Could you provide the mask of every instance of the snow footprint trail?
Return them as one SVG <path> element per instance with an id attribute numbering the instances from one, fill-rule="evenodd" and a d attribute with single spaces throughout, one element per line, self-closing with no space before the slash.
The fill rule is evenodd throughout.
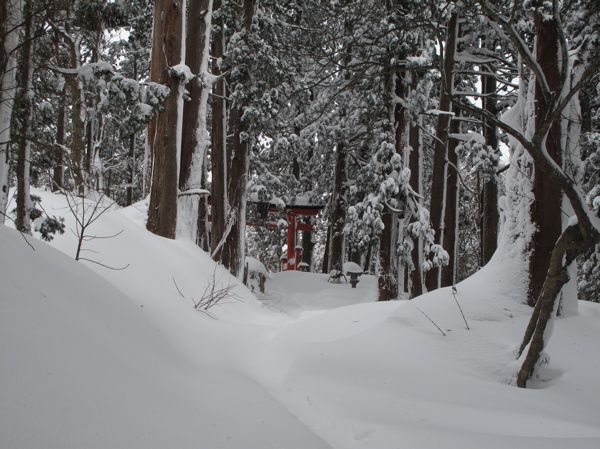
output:
<path id="1" fill-rule="evenodd" d="M 507 384 L 515 369 L 512 351 L 529 318 L 530 310 L 519 302 L 520 270 L 512 261 L 507 265 L 497 262 L 458 286 L 458 294 L 471 328 L 468 332 L 449 289 L 442 289 L 414 301 L 362 304 L 324 310 L 316 305 L 338 305 L 341 297 L 316 275 L 286 273 L 273 286 L 277 310 L 283 310 L 296 319 L 278 329 L 269 342 L 270 360 L 264 365 L 275 367 L 275 372 L 256 377 L 290 410 L 333 447 L 342 449 L 432 449 L 442 446 L 452 449 L 479 447 L 494 449 L 516 448 L 593 449 L 600 447 L 600 418 L 596 412 L 600 402 L 597 378 L 600 373 L 600 362 L 581 356 L 595 352 L 589 336 L 600 335 L 597 304 L 580 304 L 582 315 L 559 321 L 551 350 L 565 365 L 553 363 L 564 375 L 546 383 L 543 390 L 521 390 Z M 447 333 L 445 338 L 417 311 L 417 306 L 434 318 Z"/>
<path id="2" fill-rule="evenodd" d="M 295 319 L 321 313 L 327 310 L 367 302 L 372 302 L 376 300 L 377 294 L 375 277 L 367 275 L 362 275 L 356 289 L 352 289 L 349 283 L 333 284 L 327 282 L 328 275 L 295 271 L 272 273 L 268 285 L 264 306 L 283 313 Z"/>

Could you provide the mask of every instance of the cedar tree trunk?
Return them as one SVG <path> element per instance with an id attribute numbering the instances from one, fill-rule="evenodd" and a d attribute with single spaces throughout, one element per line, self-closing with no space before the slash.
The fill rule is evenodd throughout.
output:
<path id="1" fill-rule="evenodd" d="M 178 171 L 177 149 L 178 117 L 178 101 L 180 93 L 180 79 L 168 69 L 181 61 L 182 31 L 182 22 L 185 12 L 182 8 L 184 4 L 182 0 L 157 0 L 155 10 L 155 32 L 153 45 L 159 45 L 163 52 L 152 53 L 161 59 L 155 63 L 160 67 L 159 78 L 160 82 L 169 86 L 170 93 L 165 102 L 163 111 L 159 113 L 156 119 L 156 129 L 153 145 L 154 158 L 150 201 L 148 215 L 147 229 L 158 235 L 169 238 L 175 238 L 177 214 L 177 185 Z"/>

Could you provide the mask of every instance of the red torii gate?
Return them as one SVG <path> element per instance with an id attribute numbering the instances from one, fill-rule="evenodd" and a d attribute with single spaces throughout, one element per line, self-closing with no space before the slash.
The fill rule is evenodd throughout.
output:
<path id="1" fill-rule="evenodd" d="M 310 223 L 298 222 L 297 217 L 313 217 L 318 215 L 321 210 L 326 206 L 322 205 L 286 205 L 284 207 L 288 223 L 287 234 L 287 249 L 288 256 L 286 262 L 287 270 L 298 270 L 301 260 L 301 249 L 296 248 L 297 236 L 298 231 L 314 232 L 314 226 Z M 281 211 L 275 204 L 248 200 L 248 203 L 254 203 L 265 208 L 267 213 L 277 213 Z M 278 229 L 278 222 L 267 222 L 265 226 L 269 229 Z M 264 226 L 247 221 L 246 226 Z M 211 198 L 209 195 L 208 201 L 211 205 Z M 209 222 L 213 218 L 209 214 Z"/>
<path id="2" fill-rule="evenodd" d="M 298 270 L 301 259 L 301 249 L 296 248 L 297 236 L 297 231 L 304 231 L 313 232 L 314 228 L 312 224 L 308 223 L 298 223 L 297 217 L 312 217 L 317 216 L 320 211 L 324 206 L 312 206 L 290 205 L 285 206 L 288 224 L 287 247 L 288 258 L 286 262 L 287 266 L 287 270 Z M 291 253 L 293 257 L 289 257 Z"/>

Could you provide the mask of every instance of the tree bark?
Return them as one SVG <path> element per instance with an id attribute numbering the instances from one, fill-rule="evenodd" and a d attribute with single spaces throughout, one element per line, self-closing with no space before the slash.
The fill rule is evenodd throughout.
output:
<path id="1" fill-rule="evenodd" d="M 344 230 L 346 214 L 345 194 L 346 186 L 346 151 L 343 143 L 338 143 L 336 150 L 336 160 L 334 189 L 332 199 L 331 224 L 331 234 L 330 239 L 328 273 L 332 270 L 342 270 L 342 266 L 344 261 L 344 245 L 345 241 Z"/>
<path id="2" fill-rule="evenodd" d="M 9 154 L 11 139 L 11 121 L 16 91 L 16 49 L 19 43 L 19 36 L 22 11 L 22 6 L 21 2 L 14 3 L 9 0 L 0 0 L 0 13 L 4 19 L 0 22 L 0 74 L 1 78 L 0 101 L 0 224 L 4 223 L 9 191 Z"/>
<path id="3" fill-rule="evenodd" d="M 585 247 L 584 240 L 579 225 L 575 224 L 567 227 L 556 242 L 550 257 L 548 271 L 536 302 L 534 312 L 529 323 L 519 351 L 519 357 L 529 343 L 529 349 L 518 374 L 517 385 L 522 388 L 526 388 L 527 382 L 532 376 L 546 344 L 548 325 L 556 315 L 558 306 L 558 299 L 561 289 L 569 280 L 568 267 L 577 257 L 582 254 Z"/>
<path id="4" fill-rule="evenodd" d="M 22 54 L 20 80 L 20 100 L 21 118 L 18 155 L 17 170 L 17 206 L 16 229 L 24 233 L 31 234 L 31 225 L 29 211 L 31 207 L 30 190 L 30 172 L 31 144 L 30 135 L 32 130 L 33 104 L 33 0 L 26 0 L 24 8 L 24 40 L 21 48 Z"/>
<path id="5" fill-rule="evenodd" d="M 325 274 L 329 273 L 329 256 L 330 250 L 331 234 L 332 230 L 331 229 L 331 225 L 330 225 L 327 230 L 325 246 L 324 247 L 324 252 L 321 270 L 321 272 Z"/>
<path id="6" fill-rule="evenodd" d="M 480 246 L 480 257 L 482 266 L 488 263 L 497 248 L 499 215 L 498 208 L 498 186 L 495 174 L 488 174 L 484 179 L 480 200 L 481 204 L 481 214 L 480 227 L 481 231 Z M 496 118 L 498 112 L 497 108 L 496 91 L 496 79 L 491 75 L 482 75 L 481 80 L 484 97 L 482 101 L 484 110 Z M 483 132 L 486 144 L 495 152 L 498 152 L 498 138 L 496 125 L 490 120 L 484 117 L 483 122 Z M 493 72 L 495 69 L 493 65 L 488 65 L 487 70 Z"/>
<path id="7" fill-rule="evenodd" d="M 209 211 L 208 202 L 208 195 L 201 195 L 199 201 L 198 205 L 197 228 L 197 237 L 196 239 L 197 245 L 207 252 L 210 252 L 210 240 L 208 216 Z M 201 188 L 206 189 L 207 187 L 207 176 L 206 159 L 202 166 L 202 171 Z"/>
<path id="8" fill-rule="evenodd" d="M 561 234 L 562 226 L 561 217 L 562 191 L 555 181 L 549 176 L 534 161 L 534 177 L 533 186 L 534 200 L 531 207 L 531 219 L 536 229 L 530 244 L 529 273 L 528 305 L 533 306 L 538 298 L 548 271 L 550 258 L 556 241 Z M 535 13 L 536 37 L 536 58 L 545 76 L 550 89 L 554 92 L 559 88 L 560 80 L 558 53 L 559 49 L 557 24 L 554 19 L 545 20 L 540 13 Z M 553 123 L 545 140 L 546 151 L 560 166 L 562 162 L 561 147 L 561 128 L 560 119 Z M 539 80 L 535 90 L 535 123 L 536 129 L 544 121 L 544 117 L 550 106 L 544 98 Z"/>
<path id="9" fill-rule="evenodd" d="M 70 168 L 76 189 L 83 194 L 84 184 L 84 178 L 82 168 L 82 159 L 84 151 L 84 133 L 85 123 L 81 116 L 84 112 L 82 102 L 81 88 L 76 78 L 72 77 L 66 81 L 69 89 L 71 100 L 71 155 Z"/>
<path id="10" fill-rule="evenodd" d="M 55 157 L 53 171 L 53 176 L 52 191 L 55 192 L 63 188 L 64 182 L 64 159 L 65 129 L 66 109 L 64 101 L 61 97 L 57 115 L 56 141 L 57 145 L 55 153 Z"/>
<path id="11" fill-rule="evenodd" d="M 410 183 L 411 188 L 421 196 L 423 192 L 422 185 L 422 160 L 423 156 L 419 125 L 412 124 L 409 130 L 409 143 L 410 147 L 409 162 L 409 167 L 411 172 Z M 422 246 L 421 237 L 414 238 L 414 246 L 411 255 L 412 259 L 413 269 L 410 273 L 410 298 L 421 295 L 423 292 L 422 253 Z M 416 88 L 416 76 L 413 82 L 413 88 Z"/>
<path id="12" fill-rule="evenodd" d="M 215 35 L 212 40 L 211 53 L 214 60 L 212 72 L 217 79 L 214 84 L 211 105 L 212 111 L 211 134 L 211 169 L 212 173 L 211 190 L 211 214 L 212 218 L 211 233 L 211 246 L 212 256 L 215 261 L 220 261 L 222 252 L 218 247 L 225 231 L 225 219 L 229 208 L 226 194 L 227 172 L 226 144 L 227 122 L 227 107 L 225 99 L 225 84 L 218 62 L 223 56 L 224 46 L 224 24 L 221 14 L 215 20 Z M 215 11 L 221 7 L 221 0 L 215 0 Z"/>
<path id="13" fill-rule="evenodd" d="M 183 110 L 182 138 L 179 177 L 179 189 L 184 192 L 201 188 L 205 153 L 209 144 L 209 136 L 207 126 L 207 112 L 210 88 L 208 81 L 208 72 L 213 0 L 199 0 L 190 3 L 188 10 L 188 22 L 186 40 L 186 47 L 191 50 L 186 52 L 186 64 L 197 77 L 188 86 L 189 100 L 185 102 Z M 201 214 L 206 215 L 206 210 L 200 212 L 200 202 L 207 199 L 197 194 L 186 194 L 178 197 L 178 231 L 191 240 L 198 243 L 199 231 L 198 224 L 202 219 Z"/>
<path id="14" fill-rule="evenodd" d="M 128 166 L 129 164 L 128 185 L 126 192 L 126 205 L 131 205 L 133 202 L 133 194 L 135 178 L 135 144 L 136 136 L 133 131 L 129 137 L 129 157 Z M 133 79 L 137 81 L 138 76 L 137 63 L 137 59 L 134 54 L 133 61 Z"/>
<path id="15" fill-rule="evenodd" d="M 156 119 L 156 130 L 153 146 L 154 159 L 150 200 L 148 215 L 147 229 L 158 235 L 169 238 L 175 238 L 176 229 L 177 211 L 178 152 L 177 143 L 180 86 L 181 80 L 168 69 L 181 62 L 182 30 L 182 22 L 185 12 L 182 8 L 184 4 L 182 0 L 158 0 L 155 9 L 155 31 L 159 31 L 154 37 L 154 44 L 158 44 L 163 51 L 159 53 L 160 60 L 155 63 L 162 68 L 159 74 L 161 84 L 169 85 L 170 93 L 165 102 L 163 111 L 159 113 Z"/>
<path id="16" fill-rule="evenodd" d="M 378 301 L 389 301 L 398 297 L 398 286 L 396 257 L 394 244 L 396 231 L 395 227 L 396 223 L 395 217 L 391 211 L 385 211 L 382 216 L 384 227 L 380 240 L 379 249 L 379 262 L 378 285 Z"/>
<path id="17" fill-rule="evenodd" d="M 447 171 L 445 192 L 444 217 L 443 243 L 449 257 L 447 266 L 442 267 L 441 280 L 441 287 L 445 287 L 454 285 L 456 278 L 456 251 L 458 227 L 458 200 L 459 190 L 458 175 L 457 171 L 459 166 L 456 150 L 458 142 L 456 139 L 448 139 L 447 148 Z M 460 133 L 460 122 L 457 120 L 451 120 L 449 130 L 451 134 Z"/>
<path id="18" fill-rule="evenodd" d="M 246 200 L 247 202 L 246 187 L 248 175 L 250 145 L 249 136 L 249 123 L 244 117 L 247 99 L 241 99 L 233 108 L 231 116 L 232 121 L 233 139 L 232 150 L 230 160 L 227 193 L 230 208 L 229 217 L 231 230 L 226 237 L 222 258 L 223 265 L 236 277 L 241 278 L 244 272 L 245 250 Z M 256 6 L 256 0 L 244 0 L 243 9 L 243 35 L 245 39 L 249 39 Z M 250 74 L 247 67 L 242 67 L 238 86 L 247 86 L 251 83 Z"/>
<path id="19" fill-rule="evenodd" d="M 182 191 L 195 186 L 188 186 L 189 181 L 200 183 L 200 179 L 204 154 L 208 141 L 208 135 L 206 121 L 206 111 L 209 87 L 202 84 L 203 75 L 208 71 L 210 28 L 213 0 L 198 0 L 190 2 L 188 10 L 188 22 L 186 40 L 186 47 L 191 50 L 186 52 L 186 65 L 190 68 L 191 72 L 200 76 L 188 85 L 189 100 L 184 103 L 181 157 L 179 179 L 179 187 Z M 197 176 L 191 176 L 194 156 L 198 151 L 197 160 L 200 164 L 193 169 L 197 172 Z"/>
<path id="20" fill-rule="evenodd" d="M 443 240 L 444 216 L 444 209 L 446 197 L 447 150 L 450 118 L 450 114 L 442 114 L 438 116 L 434 151 L 433 172 L 431 190 L 430 217 L 435 234 L 435 242 L 439 244 Z M 444 54 L 443 67 L 443 82 L 439 105 L 441 111 L 451 112 L 451 94 L 453 86 L 453 73 L 458 27 L 458 14 L 453 12 L 448 23 L 448 37 Z M 434 267 L 426 273 L 426 285 L 428 292 L 440 287 L 440 267 Z"/>
<path id="21" fill-rule="evenodd" d="M 380 237 L 379 258 L 378 298 L 380 302 L 398 298 L 398 258 L 396 254 L 396 248 L 398 237 L 398 219 L 392 211 L 386 210 L 383 215 L 382 220 L 384 224 L 384 228 Z M 394 121 L 395 152 L 404 156 L 408 141 L 407 124 L 404 107 L 398 102 L 391 101 L 392 95 L 392 89 L 396 98 L 405 98 L 404 74 L 400 73 L 396 73 L 389 79 L 389 83 L 386 83 L 389 92 L 388 97 L 389 108 L 391 108 Z"/>

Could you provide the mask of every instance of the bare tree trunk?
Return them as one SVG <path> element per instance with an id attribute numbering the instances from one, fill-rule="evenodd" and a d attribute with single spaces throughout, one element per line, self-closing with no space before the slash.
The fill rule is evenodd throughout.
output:
<path id="1" fill-rule="evenodd" d="M 450 119 L 450 114 L 440 114 L 438 118 L 434 151 L 433 172 L 432 178 L 430 212 L 430 218 L 435 234 L 435 242 L 439 244 L 442 240 L 444 224 L 444 209 L 446 197 L 447 150 Z M 453 86 L 453 73 L 458 27 L 458 18 L 457 13 L 452 13 L 448 25 L 448 37 L 444 54 L 442 91 L 439 106 L 440 111 L 451 111 L 451 93 Z M 440 287 L 440 267 L 435 267 L 426 272 L 426 285 L 428 292 Z"/>
<path id="2" fill-rule="evenodd" d="M 208 72 L 213 0 L 199 0 L 190 3 L 188 11 L 188 21 L 186 41 L 186 46 L 191 50 L 186 52 L 186 64 L 197 77 L 188 86 L 189 100 L 185 102 L 183 110 L 182 141 L 179 177 L 179 189 L 183 192 L 189 192 L 201 188 L 205 153 L 209 145 L 209 136 L 207 126 L 207 112 L 210 87 Z M 178 232 L 192 240 L 198 243 L 198 220 L 201 219 L 199 209 L 202 198 L 197 194 L 186 194 L 178 197 Z"/>
<path id="3" fill-rule="evenodd" d="M 482 266 L 488 263 L 497 248 L 499 215 L 498 208 L 498 188 L 496 176 L 492 174 L 488 174 L 484 179 L 483 187 L 480 200 L 481 204 L 481 224 L 480 257 Z M 493 75 L 482 75 L 481 79 L 483 99 L 482 101 L 484 110 L 496 118 L 498 112 L 497 107 L 496 92 L 497 86 L 496 80 Z M 483 120 L 483 132 L 486 144 L 495 152 L 498 152 L 498 138 L 496 125 L 490 120 L 484 117 Z M 484 69 L 494 73 L 496 68 L 491 64 Z M 485 43 L 489 49 L 493 49 L 495 45 Z"/>
<path id="4" fill-rule="evenodd" d="M 208 217 L 209 210 L 208 203 L 208 195 L 201 195 L 198 203 L 197 230 L 197 236 L 196 241 L 198 246 L 201 247 L 204 251 L 209 252 L 210 250 L 209 226 Z M 201 188 L 206 189 L 207 185 L 207 179 L 206 157 L 202 167 L 202 171 Z"/>
<path id="5" fill-rule="evenodd" d="M 70 94 L 72 107 L 71 110 L 71 160 L 70 165 L 72 176 L 77 190 L 82 194 L 84 187 L 84 178 L 82 168 L 82 160 L 84 149 L 84 133 L 85 123 L 82 119 L 83 108 L 81 94 L 80 86 L 76 78 L 71 77 L 67 82 Z"/>
<path id="6" fill-rule="evenodd" d="M 168 69 L 181 62 L 182 38 L 182 22 L 185 12 L 182 8 L 185 3 L 181 0 L 157 0 L 155 22 L 157 26 L 154 44 L 160 45 L 163 50 L 157 63 L 162 69 L 160 73 L 160 82 L 169 86 L 170 93 L 165 102 L 163 111 L 159 113 L 156 119 L 156 131 L 153 145 L 154 159 L 150 200 L 147 227 L 151 232 L 167 238 L 175 238 L 177 213 L 178 148 L 177 144 L 180 86 L 181 80 Z"/>
<path id="7" fill-rule="evenodd" d="M 378 297 L 378 301 L 386 301 L 398 298 L 398 286 L 396 256 L 394 244 L 397 224 L 394 216 L 391 211 L 385 211 L 382 216 L 384 227 L 380 240 L 379 249 Z"/>
<path id="8" fill-rule="evenodd" d="M 423 160 L 422 145 L 419 128 L 416 124 L 410 127 L 409 134 L 409 142 L 411 150 L 409 157 L 409 167 L 411 171 L 410 185 L 412 189 L 420 195 L 423 193 L 422 184 L 422 166 Z M 419 237 L 414 240 L 414 246 L 411 255 L 412 259 L 413 269 L 410 274 L 411 288 L 410 294 L 411 298 L 421 295 L 423 292 L 422 253 L 422 245 L 421 238 Z M 416 88 L 416 76 L 413 82 L 413 88 Z"/>
<path id="9" fill-rule="evenodd" d="M 556 241 L 561 234 L 562 228 L 561 214 L 562 192 L 558 185 L 534 163 L 534 181 L 533 186 L 534 200 L 531 207 L 531 219 L 536 228 L 530 244 L 528 304 L 533 306 L 538 298 L 548 270 L 551 255 Z M 560 84 L 560 79 L 558 53 L 559 49 L 557 23 L 553 20 L 545 20 L 540 13 L 535 13 L 537 60 L 542 69 L 551 90 L 556 91 Z M 552 125 L 545 141 L 546 151 L 558 164 L 562 165 L 561 144 L 561 129 L 560 120 L 556 120 Z M 535 103 L 535 114 L 536 128 L 542 122 L 549 106 L 544 99 L 539 82 L 536 82 Z"/>
<path id="10" fill-rule="evenodd" d="M 167 68 L 164 64 L 164 59 L 162 43 L 162 29 L 163 25 L 160 20 L 163 4 L 158 0 L 154 2 L 152 43 L 150 65 L 150 82 L 160 83 L 161 75 Z M 154 143 L 157 125 L 157 118 L 156 116 L 148 123 L 147 132 L 147 151 L 145 163 L 146 165 L 145 184 L 149 190 L 151 187 L 154 164 Z"/>
<path id="11" fill-rule="evenodd" d="M 326 240 L 324 250 L 324 254 L 322 263 L 322 267 L 321 271 L 325 274 L 329 273 L 329 259 L 331 236 L 331 226 L 329 226 L 327 230 Z"/>
<path id="12" fill-rule="evenodd" d="M 387 301 L 398 297 L 398 265 L 397 261 L 396 248 L 398 236 L 398 219 L 392 211 L 388 210 L 384 212 L 382 219 L 384 224 L 384 228 L 380 237 L 379 257 L 378 290 L 378 297 L 379 301 Z M 404 156 L 408 141 L 407 130 L 407 124 L 404 107 L 398 102 L 392 102 L 392 92 L 398 98 L 405 98 L 405 86 L 402 76 L 405 74 L 397 73 L 389 77 L 389 81 L 385 84 L 388 86 L 388 107 L 391 111 L 394 120 L 395 140 L 395 152 Z"/>
<path id="13" fill-rule="evenodd" d="M 454 139 L 449 139 L 447 145 L 447 156 L 448 160 L 447 165 L 446 188 L 444 210 L 444 218 L 443 241 L 444 247 L 448 254 L 449 258 L 448 265 L 442 268 L 441 279 L 441 287 L 454 285 L 456 277 L 456 251 L 458 227 L 458 197 L 459 193 L 458 174 L 458 157 L 456 150 L 458 142 Z M 450 127 L 450 134 L 460 133 L 460 122 L 457 120 L 451 120 Z"/>
<path id="14" fill-rule="evenodd" d="M 60 191 L 63 187 L 64 181 L 64 159 L 65 129 L 66 109 L 64 101 L 61 97 L 57 115 L 56 141 L 57 145 L 55 156 L 53 171 L 53 175 L 52 192 Z"/>
<path id="15" fill-rule="evenodd" d="M 20 102 L 21 117 L 17 171 L 17 206 L 16 229 L 24 233 L 31 234 L 31 225 L 29 211 L 31 207 L 30 192 L 30 170 L 31 148 L 30 134 L 32 130 L 33 82 L 33 0 L 26 0 L 24 8 L 24 40 L 21 48 L 22 52 L 20 88 Z"/>
<path id="16" fill-rule="evenodd" d="M 22 3 L 9 0 L 0 0 L 0 13 L 3 19 L 0 23 L 0 75 L 1 79 L 0 92 L 0 224 L 4 223 L 9 191 L 9 152 L 11 140 L 11 121 L 17 85 L 16 80 L 17 52 L 15 51 L 19 44 L 19 36 L 22 11 Z"/>
<path id="17" fill-rule="evenodd" d="M 519 387 L 525 388 L 532 375 L 546 344 L 548 327 L 556 315 L 558 307 L 558 299 L 561 289 L 569 280 L 568 268 L 575 258 L 583 253 L 585 247 L 581 230 L 578 223 L 567 227 L 560 236 L 553 249 L 550 257 L 548 271 L 536 302 L 534 312 L 529 323 L 519 351 L 519 357 L 529 344 L 529 349 L 517 377 L 517 383 Z"/>
<path id="18" fill-rule="evenodd" d="M 212 220 L 211 231 L 211 248 L 213 260 L 220 261 L 222 250 L 217 250 L 225 231 L 225 221 L 229 207 L 226 194 L 227 176 L 226 140 L 227 126 L 227 107 L 225 99 L 226 90 L 218 62 L 223 55 L 224 47 L 224 24 L 221 15 L 215 21 L 215 35 L 212 41 L 212 46 L 211 54 L 215 61 L 212 68 L 213 76 L 218 77 L 215 82 L 211 104 L 212 110 L 211 151 L 211 168 L 212 172 L 211 191 L 212 196 L 211 209 Z M 221 0 L 216 0 L 215 9 L 220 8 Z"/>
<path id="19" fill-rule="evenodd" d="M 135 144 L 136 136 L 133 132 L 129 137 L 129 163 L 128 186 L 126 192 L 126 205 L 131 205 L 133 202 L 133 193 L 135 178 Z M 138 76 L 137 63 L 137 59 L 134 55 L 133 64 L 133 79 L 137 81 Z"/>
<path id="20" fill-rule="evenodd" d="M 225 241 L 223 252 L 222 261 L 232 274 L 240 279 L 243 273 L 245 253 L 246 200 L 247 202 L 246 188 L 248 173 L 250 144 L 248 131 L 250 126 L 243 116 L 247 105 L 243 102 L 234 105 L 231 117 L 232 121 L 233 139 L 232 152 L 230 160 L 228 183 L 228 197 L 230 208 L 229 220 L 231 220 L 231 230 Z M 249 37 L 255 12 L 256 0 L 244 0 L 243 31 L 245 38 Z M 243 68 L 239 83 L 243 85 L 251 83 L 250 75 L 247 71 L 247 68 Z"/>
<path id="21" fill-rule="evenodd" d="M 191 51 L 186 51 L 186 64 L 194 74 L 199 75 L 198 79 L 192 81 L 188 86 L 189 100 L 185 102 L 183 116 L 182 144 L 179 180 L 179 188 L 183 191 L 188 188 L 187 184 L 190 179 L 194 154 L 198 151 L 203 152 L 206 147 L 208 137 L 206 127 L 206 106 L 202 100 L 208 100 L 208 93 L 209 87 L 202 85 L 202 76 L 208 69 L 208 56 L 210 36 L 210 22 L 212 14 L 212 0 L 198 0 L 190 2 L 188 12 L 188 22 L 186 40 L 186 45 Z M 200 164 L 204 161 L 203 154 L 199 154 Z M 203 123 L 200 117 L 202 108 L 204 112 Z M 201 166 L 195 168 L 201 174 Z M 200 181 L 199 174 L 196 181 Z"/>
<path id="22" fill-rule="evenodd" d="M 331 225 L 331 233 L 329 245 L 329 258 L 328 271 L 335 270 L 342 270 L 342 266 L 344 261 L 344 245 L 345 241 L 344 230 L 346 214 L 345 194 L 346 186 L 346 151 L 343 143 L 338 143 L 336 151 L 336 159 L 334 188 L 332 200 Z"/>

